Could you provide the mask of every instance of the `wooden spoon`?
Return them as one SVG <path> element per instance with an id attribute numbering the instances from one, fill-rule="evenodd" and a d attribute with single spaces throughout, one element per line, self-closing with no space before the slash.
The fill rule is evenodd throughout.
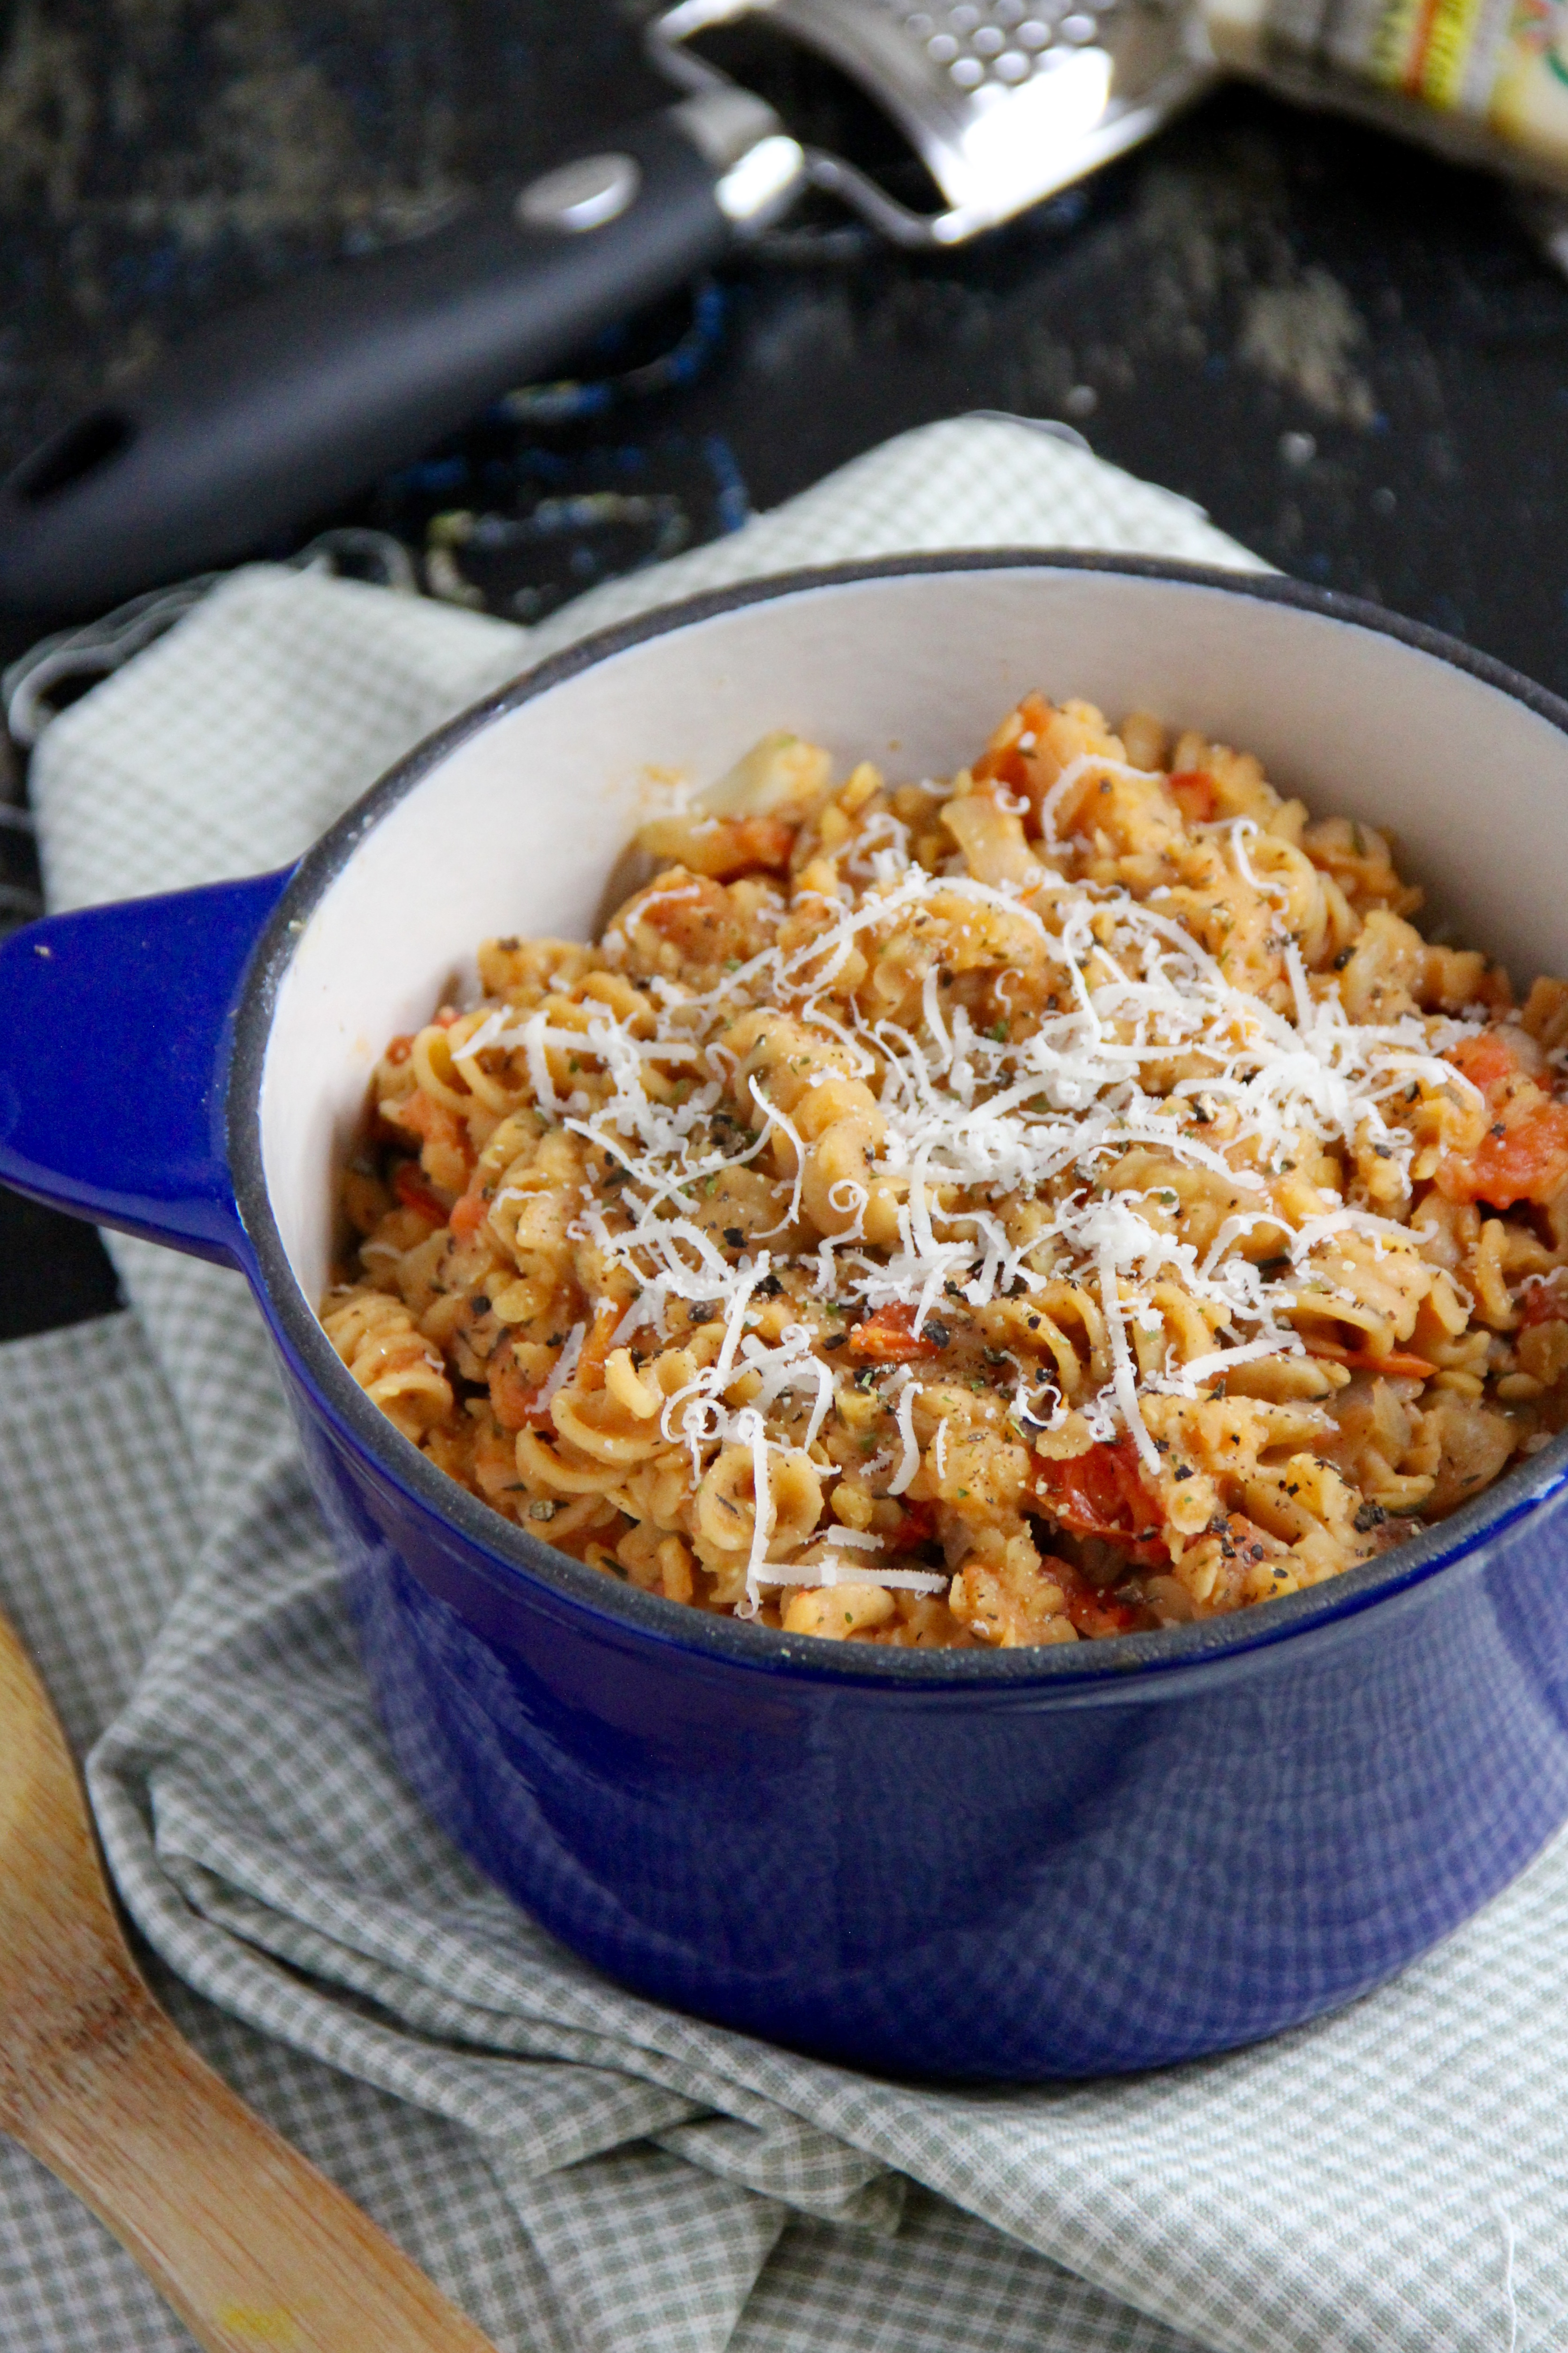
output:
<path id="1" fill-rule="evenodd" d="M 494 2353 L 494 2348 L 370 2220 L 240 2100 L 177 2033 L 138 1973 L 112 1905 L 80 1785 L 47 1697 L 7 1620 L 0 1612 L 0 2126 L 61 2179 L 115 2234 L 209 2353 Z"/>

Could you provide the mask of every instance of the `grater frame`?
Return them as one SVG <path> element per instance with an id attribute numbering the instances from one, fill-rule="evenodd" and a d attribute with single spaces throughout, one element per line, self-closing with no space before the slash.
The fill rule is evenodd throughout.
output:
<path id="1" fill-rule="evenodd" d="M 848 160 L 816 147 L 805 149 L 808 177 L 848 204 L 883 235 L 906 247 L 950 247 L 999 225 L 1125 153 L 1213 85 L 1216 70 L 1180 0 L 679 0 L 647 26 L 648 51 L 662 72 L 690 91 L 726 86 L 731 79 L 687 45 L 701 31 L 759 17 L 846 74 L 869 96 L 906 137 L 947 203 L 944 210 L 923 214 L 900 202 Z"/>

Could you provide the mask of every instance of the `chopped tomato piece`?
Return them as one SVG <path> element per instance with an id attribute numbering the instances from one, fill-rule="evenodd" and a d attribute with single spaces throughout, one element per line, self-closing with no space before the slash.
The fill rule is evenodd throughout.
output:
<path id="1" fill-rule="evenodd" d="M 550 1424 L 549 1409 L 540 1404 L 541 1386 L 528 1379 L 515 1361 L 510 1338 L 502 1342 L 491 1356 L 488 1368 L 488 1383 L 492 1409 L 501 1430 L 515 1432 L 527 1427 L 541 1428 Z"/>
<path id="2" fill-rule="evenodd" d="M 735 846 L 738 853 L 743 854 L 748 864 L 781 870 L 787 867 L 794 847 L 797 828 L 774 817 L 760 816 L 734 821 Z"/>
<path id="3" fill-rule="evenodd" d="M 574 1381 L 590 1388 L 600 1375 L 610 1350 L 611 1338 L 621 1320 L 624 1310 L 616 1301 L 607 1297 L 600 1300 L 595 1308 L 573 1375 Z"/>
<path id="4" fill-rule="evenodd" d="M 758 868 L 783 871 L 787 868 L 797 828 L 774 817 L 754 816 L 718 819 L 692 838 L 684 851 L 689 864 L 708 878 L 721 882 Z"/>
<path id="5" fill-rule="evenodd" d="M 405 1130 L 428 1142 L 463 1149 L 466 1143 L 465 1132 L 456 1114 L 446 1105 L 437 1102 L 418 1089 L 385 1106 L 385 1116 Z"/>
<path id="6" fill-rule="evenodd" d="M 1476 1086 L 1489 1095 L 1505 1081 L 1518 1073 L 1519 1064 L 1509 1039 L 1499 1029 L 1489 1029 L 1475 1038 L 1463 1040 L 1446 1057 Z"/>
<path id="7" fill-rule="evenodd" d="M 1393 1351 L 1380 1358 L 1365 1349 L 1350 1349 L 1337 1343 L 1315 1335 L 1306 1341 L 1307 1354 L 1344 1365 L 1349 1368 L 1392 1376 L 1425 1379 L 1432 1377 L 1439 1370 L 1436 1365 L 1412 1352 Z"/>
<path id="8" fill-rule="evenodd" d="M 476 1155 L 468 1130 L 450 1108 L 417 1090 L 382 1107 L 383 1118 L 395 1130 L 422 1139 L 421 1163 L 426 1177 L 437 1189 L 456 1195 L 466 1189 Z"/>
<path id="9" fill-rule="evenodd" d="M 1177 772 L 1168 777 L 1168 786 L 1183 814 L 1190 823 L 1205 823 L 1213 821 L 1217 805 L 1217 787 L 1214 778 L 1205 771 Z"/>
<path id="10" fill-rule="evenodd" d="M 1036 1487 L 1041 1501 L 1058 1523 L 1075 1535 L 1100 1537 L 1126 1548 L 1134 1565 L 1151 1567 L 1169 1558 L 1160 1507 L 1144 1482 L 1142 1465 L 1131 1437 L 1095 1445 L 1084 1454 L 1069 1460 L 1036 1459 Z"/>
<path id="11" fill-rule="evenodd" d="M 1414 1352 L 1393 1351 L 1380 1361 L 1366 1351 L 1347 1352 L 1344 1361 L 1348 1366 L 1386 1374 L 1390 1376 L 1426 1379 L 1435 1377 L 1439 1367 Z"/>
<path id="12" fill-rule="evenodd" d="M 972 772 L 976 785 L 994 780 L 1014 790 L 1023 790 L 1026 786 L 1027 778 L 1024 754 L 1016 743 L 998 751 L 985 753 L 976 761 Z"/>
<path id="13" fill-rule="evenodd" d="M 1500 1135 L 1489 1131 L 1468 1158 L 1468 1168 L 1445 1174 L 1458 1175 L 1470 1198 L 1503 1210 L 1523 1200 L 1548 1202 L 1568 1184 L 1568 1105 L 1543 1096 L 1505 1123 Z"/>
<path id="14" fill-rule="evenodd" d="M 1155 1614 L 1144 1602 L 1119 1598 L 1115 1593 L 1097 1588 L 1069 1565 L 1053 1556 L 1042 1562 L 1044 1574 L 1058 1584 L 1063 1593 L 1068 1619 L 1081 1637 L 1097 1639 L 1152 1629 L 1159 1623 Z"/>
<path id="15" fill-rule="evenodd" d="M 1482 1202 L 1501 1211 L 1523 1201 L 1548 1202 L 1568 1183 L 1568 1104 L 1557 1100 L 1523 1070 L 1515 1042 L 1495 1028 L 1456 1046 L 1447 1059 L 1483 1092 L 1489 1116 L 1488 1131 L 1469 1154 L 1448 1154 L 1437 1172 L 1438 1189 L 1451 1199 Z"/>
<path id="16" fill-rule="evenodd" d="M 1030 733 L 1037 740 L 1050 723 L 1050 711 L 1038 694 L 1026 695 L 1004 728 L 1014 728 L 1008 739 L 987 749 L 973 765 L 972 774 L 977 784 L 994 778 L 1015 790 L 1026 790 L 1030 781 L 1026 752 L 1021 748 L 1020 736 Z"/>
<path id="17" fill-rule="evenodd" d="M 485 1223 L 489 1208 L 489 1202 L 483 1193 L 469 1192 L 463 1195 L 452 1208 L 449 1222 L 452 1232 L 460 1240 L 470 1240 Z"/>
<path id="18" fill-rule="evenodd" d="M 1568 1321 L 1568 1293 L 1549 1280 L 1529 1283 L 1518 1301 L 1521 1329 L 1553 1321 Z"/>
<path id="19" fill-rule="evenodd" d="M 930 1502 L 915 1501 L 905 1505 L 903 1517 L 892 1533 L 891 1541 L 894 1550 L 904 1551 L 916 1550 L 931 1540 L 935 1533 L 934 1507 Z"/>
<path id="20" fill-rule="evenodd" d="M 418 1164 L 411 1159 L 399 1162 L 393 1178 L 393 1188 L 399 1201 L 405 1207 L 413 1208 L 437 1227 L 447 1222 L 448 1212 L 426 1185 Z"/>
<path id="21" fill-rule="evenodd" d="M 513 1361 L 510 1339 L 502 1342 L 489 1360 L 488 1375 L 492 1405 L 503 1429 L 548 1428 L 552 1420 L 549 1407 L 541 1402 L 542 1386 L 527 1381 Z M 602 1299 L 595 1311 L 571 1377 L 573 1381 L 591 1388 L 601 1375 L 612 1337 L 624 1312 L 613 1299 Z"/>
<path id="22" fill-rule="evenodd" d="M 916 1311 L 912 1304 L 898 1303 L 878 1309 L 849 1334 L 850 1353 L 867 1363 L 897 1364 L 934 1357 L 942 1352 L 939 1343 L 930 1335 L 929 1328 L 917 1336 L 913 1331 Z"/>
<path id="23" fill-rule="evenodd" d="M 1555 1099 L 1523 1069 L 1516 1041 L 1496 1028 L 1458 1043 L 1447 1058 L 1483 1094 L 1489 1117 L 1488 1130 L 1469 1153 L 1447 1155 L 1437 1172 L 1438 1189 L 1451 1199 L 1482 1202 L 1503 1210 L 1522 1201 L 1549 1202 L 1568 1182 L 1568 1105 Z"/>

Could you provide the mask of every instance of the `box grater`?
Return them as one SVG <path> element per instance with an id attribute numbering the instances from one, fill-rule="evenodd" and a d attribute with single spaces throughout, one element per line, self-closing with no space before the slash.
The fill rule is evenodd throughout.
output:
<path id="1" fill-rule="evenodd" d="M 963 0 L 953 5 L 908 5 L 908 0 L 680 0 L 647 28 L 651 54 L 666 74 L 694 92 L 743 78 L 726 61 L 722 37 L 742 28 L 781 49 L 790 46 L 848 78 L 900 134 L 930 179 L 931 206 L 912 204 L 850 156 L 806 145 L 810 179 L 854 206 L 877 229 L 904 245 L 952 245 L 1007 220 L 1142 140 L 1213 81 L 1215 70 L 1184 0 Z"/>

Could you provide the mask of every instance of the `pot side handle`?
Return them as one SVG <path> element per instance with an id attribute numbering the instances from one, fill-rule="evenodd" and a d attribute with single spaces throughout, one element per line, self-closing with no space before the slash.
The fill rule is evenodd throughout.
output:
<path id="1" fill-rule="evenodd" d="M 116 902 L 38 921 L 0 940 L 0 1183 L 61 1210 L 219 1262 L 243 1265 L 247 1253 L 224 1146 L 226 1084 L 240 983 L 290 871 L 283 871 L 165 896 Z"/>

